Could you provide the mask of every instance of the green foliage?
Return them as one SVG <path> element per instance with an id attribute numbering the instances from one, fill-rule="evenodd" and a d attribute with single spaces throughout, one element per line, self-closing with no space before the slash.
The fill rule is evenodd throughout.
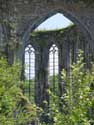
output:
<path id="1" fill-rule="evenodd" d="M 92 81 L 91 82 L 92 77 L 90 73 L 86 68 L 85 70 L 85 63 L 83 63 L 83 59 L 82 54 L 79 54 L 78 57 L 77 63 L 74 63 L 71 67 L 71 71 L 68 77 L 67 74 L 65 71 L 63 71 L 62 76 L 65 81 L 66 85 L 66 92 L 64 96 L 63 94 L 63 97 L 65 104 L 62 106 L 66 109 L 63 111 L 67 112 L 68 123 L 66 124 L 75 125 L 88 125 L 90 124 L 89 113 L 90 113 L 89 111 L 92 104 L 92 98 L 91 100 L 90 95 L 92 95 L 90 88 Z"/>
<path id="2" fill-rule="evenodd" d="M 93 119 L 94 113 L 94 107 L 93 109 L 94 101 L 94 91 L 93 93 L 94 87 L 94 64 L 92 64 L 92 69 L 90 72 L 89 70 L 85 68 L 85 64 L 83 60 L 82 53 L 78 55 L 78 57 L 77 62 L 72 65 L 70 69 L 70 74 L 68 74 L 64 69 L 62 72 L 62 78 L 65 82 L 66 86 L 65 87 L 65 94 L 62 95 L 62 97 L 60 97 L 60 99 L 49 90 L 48 91 L 51 97 L 52 96 L 54 98 L 53 102 L 50 104 L 49 113 L 48 112 L 49 118 L 49 122 L 50 120 L 53 124 L 54 125 L 90 125 L 92 122 L 94 125 L 94 117 Z"/>
<path id="3" fill-rule="evenodd" d="M 35 101 L 35 80 L 33 79 L 31 80 L 25 80 L 23 84 L 24 95 L 28 98 L 29 98 L 29 83 L 30 85 L 31 95 L 30 100 L 33 104 Z"/>
<path id="4" fill-rule="evenodd" d="M 49 79 L 49 87 L 51 91 L 52 92 L 57 95 L 59 95 L 59 91 L 58 93 L 59 87 L 59 83 L 58 85 L 59 79 L 59 75 L 54 75 L 56 76 L 50 76 Z"/>
<path id="5" fill-rule="evenodd" d="M 37 119 L 37 109 L 36 105 L 32 105 L 29 101 L 22 93 L 22 92 L 19 87 L 20 83 L 21 83 L 20 78 L 20 70 L 21 68 L 19 64 L 14 64 L 11 66 L 7 63 L 6 59 L 2 58 L 0 60 L 0 124 L 3 125 L 24 125 L 28 123 Z"/>
<path id="6" fill-rule="evenodd" d="M 52 90 L 48 90 L 49 96 L 51 100 L 50 103 L 49 107 L 46 112 L 46 108 L 44 110 L 31 103 L 28 99 L 28 98 L 23 95 L 21 89 L 19 88 L 20 84 L 24 84 L 20 80 L 20 70 L 21 68 L 19 64 L 13 64 L 12 66 L 8 65 L 6 60 L 3 58 L 0 59 L 0 124 L 3 125 L 25 125 L 31 123 L 32 121 L 36 121 L 40 122 L 41 118 L 45 116 L 48 120 L 49 124 L 58 125 L 87 125 L 94 124 L 94 117 L 93 119 L 94 113 L 94 86 L 94 65 L 92 62 L 92 66 L 91 70 L 86 69 L 85 66 L 86 65 L 83 60 L 84 60 L 82 56 L 82 51 L 78 56 L 77 62 L 72 64 L 70 68 L 71 73 L 67 73 L 64 69 L 62 72 L 62 78 L 65 83 L 65 93 L 61 96 L 63 97 L 58 97 L 58 94 L 54 94 Z M 24 85 L 25 88 L 28 89 L 28 80 Z M 42 125 L 48 125 L 48 123 L 39 123 Z M 57 82 L 57 76 L 55 76 L 55 80 L 57 84 L 58 80 Z M 48 107 L 48 103 L 44 100 L 45 105 L 47 105 Z M 53 78 L 52 76 L 49 81 L 52 82 Z M 31 81 L 32 85 L 33 84 L 35 82 Z"/>

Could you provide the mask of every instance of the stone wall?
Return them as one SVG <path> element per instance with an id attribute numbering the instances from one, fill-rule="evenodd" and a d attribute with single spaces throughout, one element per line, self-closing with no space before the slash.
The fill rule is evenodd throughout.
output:
<path id="1" fill-rule="evenodd" d="M 85 35 L 85 36 L 91 44 L 91 50 L 93 51 L 92 45 L 94 44 L 94 5 L 94 1 L 92 0 L 70 0 L 72 1 L 64 0 L 1 0 L 0 3 L 0 17 L 1 23 L 3 22 L 4 29 L 4 34 L 8 41 L 6 42 L 11 42 L 17 44 L 17 46 L 21 44 L 18 42 L 22 42 L 24 45 L 24 41 L 28 41 L 31 32 L 40 24 L 48 18 L 57 13 L 59 13 L 58 12 L 63 14 L 72 21 L 82 30 Z M 16 41 L 12 39 L 16 38 Z M 14 27 L 16 28 L 13 28 Z"/>
<path id="2" fill-rule="evenodd" d="M 65 68 L 68 72 L 69 70 L 70 58 L 70 50 L 72 54 L 72 61 L 75 61 L 77 56 L 78 48 L 82 48 L 84 51 L 85 59 L 87 63 L 87 67 L 89 67 L 89 61 L 92 57 L 94 52 L 94 2 L 90 0 L 89 1 L 81 0 L 77 1 L 73 0 L 67 1 L 69 0 L 1 0 L 0 3 L 0 27 L 2 27 L 0 31 L 0 37 L 4 36 L 2 40 L 4 41 L 0 40 L 0 51 L 4 50 L 2 51 L 7 55 L 9 63 L 12 63 L 14 55 L 23 62 L 24 58 L 24 50 L 26 45 L 32 43 L 37 51 L 40 51 L 42 60 L 41 61 L 37 54 L 37 61 L 36 62 L 40 61 L 40 64 L 42 64 L 42 70 L 44 70 L 47 74 L 48 57 L 48 51 L 51 45 L 54 43 L 59 47 L 60 53 L 60 69 Z M 39 33 L 35 37 L 31 35 L 31 32 L 34 36 L 33 30 L 38 26 L 44 21 L 55 14 L 57 13 L 61 13 L 63 14 L 77 25 L 79 28 L 75 29 L 75 28 L 71 29 L 67 29 L 63 32 L 64 31 L 56 31 L 47 33 L 47 32 L 41 33 L 43 32 Z M 44 86 L 48 87 L 46 82 L 44 81 L 47 81 L 46 73 L 43 80 L 39 77 L 43 82 L 43 86 Z M 42 91 L 40 99 L 48 99 L 46 92 L 42 97 L 42 92 L 43 94 L 44 90 L 40 90 Z M 36 70 L 39 71 L 39 65 Z M 61 88 L 61 92 L 63 91 L 62 86 Z M 80 33 L 79 35 L 79 30 L 77 29 L 80 29 Z M 47 57 L 44 61 L 45 56 Z"/>
<path id="3" fill-rule="evenodd" d="M 48 76 L 49 70 L 48 72 L 49 55 L 49 51 L 50 47 L 55 43 L 59 50 L 59 77 L 60 75 L 61 77 L 61 72 L 63 68 L 69 73 L 70 69 L 70 63 L 76 62 L 77 57 L 78 55 L 79 49 L 82 49 L 84 53 L 84 58 L 87 65 L 87 68 L 90 68 L 90 63 L 91 57 L 93 57 L 90 52 L 90 44 L 85 37 L 85 36 L 78 27 L 74 26 L 70 26 L 70 27 L 64 29 L 53 31 L 38 31 L 31 33 L 30 38 L 29 40 L 25 42 L 25 45 L 23 51 L 19 51 L 21 52 L 17 55 L 25 55 L 24 54 L 25 50 L 25 46 L 26 47 L 30 44 L 34 47 L 35 51 L 35 57 L 36 55 L 35 62 L 35 90 L 36 94 L 35 99 L 36 103 L 42 106 L 43 108 L 43 100 L 47 100 L 49 103 L 49 97 L 47 93 L 47 89 L 49 88 L 48 80 Z M 64 84 L 60 77 L 59 80 L 60 97 L 64 92 Z M 23 56 L 23 60 L 24 60 L 24 56 Z M 20 57 L 19 58 L 20 60 Z"/>

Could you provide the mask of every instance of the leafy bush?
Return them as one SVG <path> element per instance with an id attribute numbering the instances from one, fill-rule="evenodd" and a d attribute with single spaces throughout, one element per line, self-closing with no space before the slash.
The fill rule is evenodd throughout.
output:
<path id="1" fill-rule="evenodd" d="M 49 114 L 48 112 L 49 120 L 55 125 L 90 125 L 91 123 L 94 124 L 94 117 L 93 119 L 94 113 L 94 107 L 93 109 L 94 101 L 94 91 L 93 93 L 94 87 L 94 64 L 92 64 L 92 66 L 91 70 L 86 69 L 85 66 L 86 65 L 83 60 L 84 60 L 81 53 L 80 55 L 79 53 L 78 57 L 77 62 L 73 64 L 70 68 L 70 74 L 68 73 L 64 70 L 62 72 L 62 78 L 65 82 L 65 94 L 62 95 L 62 98 L 61 96 L 59 100 L 57 96 L 55 96 L 49 89 L 48 91 L 49 93 L 54 99 L 52 103 L 50 105 Z"/>
<path id="2" fill-rule="evenodd" d="M 0 61 L 0 124 L 3 125 L 26 125 L 28 123 L 33 121 L 37 119 L 37 109 L 36 105 L 32 105 L 29 101 L 22 93 L 21 89 L 19 88 L 20 82 L 21 84 L 20 77 L 20 70 L 21 68 L 19 64 L 14 64 L 11 66 L 8 64 L 5 58 L 1 58 Z"/>
<path id="3" fill-rule="evenodd" d="M 44 111 L 40 108 L 35 105 L 36 104 L 31 104 L 29 100 L 22 93 L 21 89 L 19 88 L 20 84 L 24 84 L 20 80 L 20 69 L 21 69 L 19 64 L 13 64 L 12 66 L 8 65 L 6 59 L 2 58 L 0 60 L 0 124 L 3 125 L 27 125 L 32 122 L 41 121 L 39 120 L 43 115 L 49 120 L 45 123 L 39 123 L 42 125 L 52 124 L 55 125 L 87 125 L 94 124 L 94 117 L 93 119 L 94 113 L 94 106 L 93 108 L 94 102 L 94 66 L 93 62 L 90 70 L 89 70 L 85 68 L 85 64 L 83 60 L 82 54 L 79 54 L 77 62 L 73 64 L 70 68 L 70 73 L 67 73 L 64 69 L 62 72 L 62 78 L 64 82 L 65 80 L 65 93 L 61 96 L 63 97 L 58 97 L 57 95 L 52 93 L 52 91 L 48 90 L 48 92 L 52 100 L 50 102 L 49 108 L 44 110 Z M 45 106 L 46 104 L 48 105 L 46 101 L 44 100 Z"/>

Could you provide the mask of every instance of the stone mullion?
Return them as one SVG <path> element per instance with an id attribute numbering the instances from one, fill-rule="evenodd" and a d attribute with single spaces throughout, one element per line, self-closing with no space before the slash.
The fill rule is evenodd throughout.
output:
<path id="1" fill-rule="evenodd" d="M 70 42 L 72 43 L 71 50 L 72 54 L 71 52 L 71 59 L 72 57 L 71 63 L 73 63 L 71 64 L 76 63 L 78 54 L 80 47 L 79 49 L 79 44 L 80 40 L 79 42 L 79 36 L 75 36 L 77 37 L 75 38 Z"/>
<path id="2" fill-rule="evenodd" d="M 40 98 L 41 94 L 40 83 L 40 71 L 41 57 L 41 53 L 39 49 L 37 51 L 36 49 L 35 56 L 35 103 L 38 105 L 40 105 Z"/>
<path id="3" fill-rule="evenodd" d="M 49 98 L 48 91 L 47 91 L 49 87 L 48 82 L 48 59 L 49 55 L 48 57 L 48 52 L 46 48 L 44 49 L 40 47 L 39 51 L 36 51 L 35 66 L 35 101 L 37 105 L 43 108 L 45 113 L 48 112 L 49 100 Z M 47 122 L 48 119 L 47 116 L 43 115 L 43 117 L 41 117 L 41 120 Z M 47 103 L 46 105 L 44 102 L 45 100 Z"/>
<path id="4" fill-rule="evenodd" d="M 63 51 L 62 53 L 63 49 L 62 51 L 62 46 L 60 46 L 59 51 L 59 93 L 60 91 L 59 95 L 61 98 L 63 91 L 64 93 L 64 82 L 61 77 L 62 71 L 63 67 L 64 69 L 63 64 Z"/>
<path id="5" fill-rule="evenodd" d="M 90 47 L 90 43 L 86 41 L 85 40 L 86 48 L 85 46 L 86 52 L 85 56 L 86 58 L 87 67 L 90 71 L 91 67 L 91 63 L 92 59 L 91 57 L 93 53 L 91 51 Z"/>
<path id="6" fill-rule="evenodd" d="M 45 101 L 49 102 L 49 99 L 47 91 L 48 87 L 48 67 L 47 69 L 48 65 L 48 60 L 49 58 L 46 47 L 45 49 L 44 48 L 42 52 L 42 56 L 41 60 L 42 58 L 41 69 L 41 83 L 42 89 L 41 87 L 42 93 L 41 98 L 41 102 L 44 108 L 45 106 L 44 105 L 46 104 L 43 104 L 43 101 Z"/>
<path id="7" fill-rule="evenodd" d="M 60 95 L 61 97 L 63 93 L 64 95 L 65 89 L 65 83 L 63 79 L 61 77 L 61 73 L 64 68 L 69 75 L 70 69 L 70 62 L 71 64 L 70 59 L 70 41 L 68 39 L 64 41 L 62 41 L 62 45 L 60 46 L 59 53 L 59 66 L 60 72 L 59 70 L 60 76 L 59 88 L 60 90 Z"/>
<path id="8" fill-rule="evenodd" d="M 36 81 L 35 85 L 36 83 L 35 87 L 36 91 L 35 89 L 36 93 L 35 91 L 36 94 L 36 97 L 35 98 L 37 104 L 41 106 L 43 106 L 43 101 L 45 101 L 49 102 L 47 91 L 48 87 L 48 68 L 47 70 L 48 64 L 48 58 L 47 51 L 46 51 L 42 49 L 43 50 L 41 50 L 38 52 L 36 52 L 36 56 L 35 63 L 36 61 L 35 66 L 35 72 L 36 76 L 35 74 L 36 78 L 35 76 L 35 83 Z"/>

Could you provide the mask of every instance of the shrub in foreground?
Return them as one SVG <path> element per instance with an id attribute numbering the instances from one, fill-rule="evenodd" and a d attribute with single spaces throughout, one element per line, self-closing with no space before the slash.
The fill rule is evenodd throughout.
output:
<path id="1" fill-rule="evenodd" d="M 33 121 L 37 119 L 37 115 L 36 112 L 37 108 L 36 105 L 31 104 L 27 98 L 23 95 L 21 90 L 19 86 L 21 84 L 20 77 L 20 70 L 21 68 L 19 64 L 15 64 L 15 63 L 11 66 L 8 64 L 5 58 L 1 58 L 0 61 L 0 124 L 3 125 L 26 125 L 28 123 Z"/>

